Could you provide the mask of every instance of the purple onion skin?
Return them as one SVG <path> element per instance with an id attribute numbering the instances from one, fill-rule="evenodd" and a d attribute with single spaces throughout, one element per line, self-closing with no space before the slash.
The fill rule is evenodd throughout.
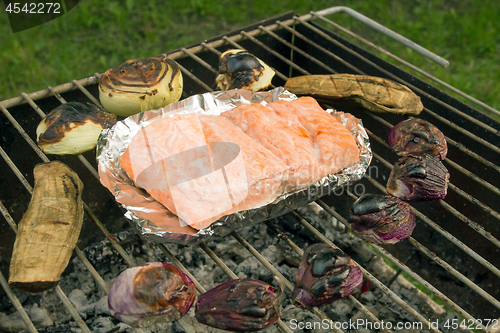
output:
<path id="1" fill-rule="evenodd" d="M 111 312 L 118 320 L 135 327 L 144 327 L 160 322 L 174 321 L 186 314 L 194 302 L 196 295 L 196 289 L 191 279 L 176 267 L 166 263 L 154 262 L 137 266 L 126 270 L 119 275 L 111 287 L 108 297 L 108 305 Z"/>
<path id="2" fill-rule="evenodd" d="M 406 201 L 426 201 L 443 199 L 446 195 L 450 176 L 449 172 L 440 160 L 426 154 L 422 155 L 410 154 L 400 158 L 396 162 L 387 182 L 386 187 L 388 193 L 396 197 Z"/>
<path id="3" fill-rule="evenodd" d="M 237 332 L 251 332 L 261 330 L 276 323 L 279 319 L 281 306 L 273 287 L 262 281 L 253 279 L 236 279 L 225 282 L 201 295 L 198 298 L 195 310 L 195 317 L 200 323 L 217 328 Z"/>
<path id="4" fill-rule="evenodd" d="M 297 271 L 295 288 L 292 294 L 292 298 L 296 301 L 297 306 L 308 309 L 312 307 L 330 303 L 348 296 L 357 288 L 361 286 L 363 281 L 362 271 L 352 260 L 351 258 L 341 251 L 323 243 L 317 243 L 307 248 L 303 255 L 301 263 Z"/>
<path id="5" fill-rule="evenodd" d="M 416 225 L 416 219 L 409 205 L 405 202 L 399 199 L 389 195 L 365 194 L 357 199 L 352 206 L 349 213 L 349 223 L 351 223 L 351 229 L 362 238 L 371 243 L 380 245 L 393 244 L 405 239 L 411 235 Z"/>
<path id="6" fill-rule="evenodd" d="M 443 133 L 436 127 L 423 119 L 413 118 L 401 122 L 394 126 L 389 133 L 388 138 L 389 143 L 392 148 L 398 155 L 403 156 L 407 154 L 427 154 L 435 157 L 441 160 L 445 159 L 448 150 L 446 140 Z"/>

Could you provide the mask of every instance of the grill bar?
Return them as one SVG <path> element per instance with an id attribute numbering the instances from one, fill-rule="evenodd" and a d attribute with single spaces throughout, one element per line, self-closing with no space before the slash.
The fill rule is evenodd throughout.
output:
<path id="1" fill-rule="evenodd" d="M 299 70 L 304 74 L 309 74 L 309 72 L 289 60 L 263 43 L 258 40 L 249 34 L 243 31 L 242 30 L 242 34 L 250 40 L 264 49 L 277 57 L 281 60 L 293 67 Z M 285 77 L 284 75 L 280 73 L 283 79 Z"/>
<path id="2" fill-rule="evenodd" d="M 101 108 L 102 108 L 101 104 L 78 80 L 72 80 L 72 83 L 82 92 L 83 92 L 86 97 L 90 99 L 93 103 Z M 99 76 L 100 77 L 95 77 L 97 78 L 101 77 Z"/>
<path id="3" fill-rule="evenodd" d="M 182 66 L 183 65 L 178 64 L 179 68 L 181 69 L 182 73 L 190 78 L 203 88 L 205 90 L 209 92 L 213 91 L 213 89 L 206 84 L 194 75 L 188 70 Z"/>
<path id="4" fill-rule="evenodd" d="M 491 208 L 467 193 L 456 186 L 452 184 L 449 184 L 449 188 L 450 188 L 460 195 L 462 197 L 466 199 L 470 202 L 480 207 L 491 215 L 500 220 L 500 214 Z M 488 232 L 485 233 L 489 234 Z M 482 228 L 481 225 L 480 228 Z"/>
<path id="5" fill-rule="evenodd" d="M 0 271 L 0 284 L 4 289 L 8 296 L 11 302 L 17 311 L 20 315 L 27 328 L 29 332 L 33 333 L 37 333 L 38 331 L 35 327 L 31 320 L 10 287 L 9 286 L 7 281 L 2 273 Z"/>
<path id="6" fill-rule="evenodd" d="M 334 70 L 322 62 L 313 57 L 312 57 L 306 52 L 302 50 L 294 45 L 290 43 L 262 25 L 258 27 L 264 32 L 271 36 L 294 51 L 298 53 L 307 58 L 313 62 L 317 64 L 329 72 L 336 73 Z M 283 26 L 286 27 L 288 26 Z"/>
<path id="7" fill-rule="evenodd" d="M 0 105 L 6 108 L 8 108 L 19 105 L 25 102 L 23 96 L 19 96 L 0 102 Z M 52 96 L 51 90 L 47 88 L 47 89 L 34 92 L 27 95 L 34 100 L 38 100 Z M 61 94 L 70 91 L 74 89 L 74 82 L 70 82 L 68 83 L 62 84 L 55 87 L 50 87 L 55 91 Z M 94 76 L 90 76 L 79 80 L 75 80 L 83 86 L 86 86 L 98 83 L 98 79 Z"/>
<path id="8" fill-rule="evenodd" d="M 14 307 L 20 315 L 23 321 L 30 332 L 38 332 L 25 310 L 16 296 L 13 292 L 3 274 L 0 271 L 0 285 L 2 286 Z M 5 207 L 0 200 L 0 211 L 14 232 L 17 233 L 17 226 Z"/>
<path id="9" fill-rule="evenodd" d="M 497 195 L 500 195 L 500 189 L 499 189 L 468 170 L 456 163 L 450 160 L 443 160 L 448 164 L 455 168 L 457 170 L 466 175 L 470 178 L 481 184 L 483 186 Z"/>
<path id="10" fill-rule="evenodd" d="M 261 25 L 256 29 L 247 32 L 243 30 L 237 34 L 210 42 L 204 42 L 194 47 L 184 48 L 167 55 L 171 58 L 181 60 L 186 56 L 214 74 L 218 71 L 203 59 L 202 53 L 207 50 L 217 55 L 221 53 L 217 48 L 230 45 L 237 48 L 245 49 L 244 44 L 250 42 L 274 56 L 292 69 L 304 74 L 308 72 L 296 62 L 282 56 L 257 38 L 261 36 L 269 36 L 290 49 L 292 58 L 295 53 L 301 56 L 327 71 L 334 73 L 332 68 L 316 57 L 314 52 L 303 52 L 294 40 L 294 36 L 303 40 L 331 58 L 335 59 L 357 73 L 364 73 L 359 68 L 337 56 L 323 46 L 309 40 L 306 36 L 290 26 L 297 24 L 305 27 L 353 55 L 359 60 L 408 86 L 419 94 L 426 96 L 438 104 L 450 110 L 459 116 L 489 132 L 498 135 L 498 130 L 478 120 L 419 89 L 346 47 L 307 22 L 316 17 L 344 10 L 342 6 L 332 11 L 327 10 L 298 17 L 266 26 Z M 0 102 L 0 109 L 7 118 L 43 161 L 49 160 L 10 113 L 7 109 L 26 102 L 43 118 L 44 113 L 34 101 L 54 95 L 62 104 L 66 101 L 60 94 L 77 89 L 96 105 L 100 106 L 99 101 L 85 87 L 96 84 L 101 74 L 97 73 L 93 76 L 36 92 Z M 412 238 L 409 243 L 424 253 L 491 303 L 498 308 L 500 303 L 436 255 Z M 382 248 L 375 248 L 381 253 L 433 293 L 439 297 L 464 317 L 470 319 L 475 319 L 434 287 Z M 498 276 L 500 271 L 422 213 L 418 217 Z M 500 148 L 451 121 L 426 108 L 425 113 L 444 123 L 496 153 L 500 152 Z M 498 247 L 499 241 L 479 225 L 442 200 L 441 206 L 482 235 Z M 128 264 L 132 267 L 136 262 L 116 241 L 113 236 L 86 205 L 86 213 L 94 222 L 113 245 Z M 470 194 L 451 184 L 449 188 L 498 219 L 500 214 Z M 498 195 L 500 193 L 497 187 L 483 180 L 454 161 L 446 161 L 454 168 Z M 499 171 L 500 167 L 446 136 L 447 142 L 487 166 Z M 279 272 L 244 239 L 235 233 L 234 237 L 259 261 L 272 273 Z M 187 270 L 163 244 L 157 244 L 159 248 L 173 264 L 180 268 L 191 277 L 200 293 L 206 291 Z M 2 148 L 0 154 L 25 187 L 30 185 Z M 234 275 L 220 258 L 219 258 L 203 243 L 200 247 L 230 276 Z M 205 91 L 213 90 L 192 72 L 179 64 L 183 74 L 190 78 Z M 362 267 L 364 275 L 386 294 L 393 298 L 391 291 Z M 372 321 L 380 321 L 351 295 L 350 301 Z M 297 215 L 300 222 L 323 241 L 333 244 L 303 219 Z M 413 316 L 428 325 L 426 319 L 393 294 L 400 301 L 394 300 L 405 309 L 409 307 Z M 303 251 L 278 230 L 278 236 L 297 253 Z M 98 179 L 97 170 L 80 154 L 80 162 Z M 94 269 L 79 249 L 76 253 L 90 271 Z M 292 39 L 288 42 L 277 34 L 280 29 L 288 31 Z M 93 275 L 95 281 L 102 280 L 98 285 L 106 292 L 107 286 L 97 272 L 97 276 Z M 385 190 L 381 184 L 367 175 L 367 180 L 382 191 Z M 379 155 L 373 154 L 377 160 L 391 169 L 392 165 Z M 390 123 L 380 117 L 368 114 L 386 126 L 391 127 Z M 277 77 L 286 82 L 287 77 L 275 69 Z M 282 331 L 287 331 L 288 327 L 282 322 L 278 325 Z M 385 145 L 384 141 L 370 133 L 370 137 Z M 8 221 L 8 211 L 2 208 L 3 217 Z M 327 318 L 321 311 L 314 309 L 320 318 Z M 290 290 L 291 282 L 287 281 L 287 286 Z M 269 228 L 272 223 L 266 222 Z M 180 326 L 186 326 L 181 321 Z"/>
<path id="11" fill-rule="evenodd" d="M 204 67 L 209 70 L 214 74 L 216 75 L 218 72 L 209 64 L 195 54 L 189 50 L 185 48 L 182 48 L 181 50 L 190 57 L 199 63 Z"/>
<path id="12" fill-rule="evenodd" d="M 359 74 L 362 74 L 362 71 L 348 62 L 333 53 L 325 48 L 316 43 L 312 41 L 308 38 L 294 29 L 280 22 L 278 22 L 282 28 L 283 28 L 294 35 L 295 36 L 301 39 L 305 42 L 321 51 L 330 57 L 338 61 L 353 71 Z"/>
<path id="13" fill-rule="evenodd" d="M 350 8 L 342 6 L 336 6 L 320 11 L 316 12 L 316 15 L 323 16 L 329 15 L 341 12 L 347 14 L 368 25 L 374 29 L 379 31 L 387 35 L 401 43 L 444 67 L 448 67 L 449 62 L 417 44 L 382 25 L 359 13 L 355 11 Z"/>
<path id="14" fill-rule="evenodd" d="M 466 277 L 446 262 L 437 256 L 432 252 L 423 246 L 417 241 L 413 237 L 408 237 L 409 241 L 418 249 L 424 253 L 436 262 L 442 267 L 459 279 L 473 290 L 491 303 L 491 304 L 500 309 L 500 302 L 487 293 L 481 288 L 480 288 Z"/>
<path id="15" fill-rule="evenodd" d="M 9 112 L 4 106 L 0 104 L 0 109 L 3 113 L 8 119 L 25 140 L 38 155 L 42 160 L 46 161 L 45 159 L 46 157 L 40 149 L 34 142 L 20 125 L 12 116 Z"/>
<path id="16" fill-rule="evenodd" d="M 439 120 L 472 139 L 479 142 L 485 146 L 497 153 L 500 153 L 500 149 L 496 146 L 466 130 L 447 119 L 428 109 L 429 108 L 424 108 L 425 113 L 426 112 L 435 118 Z M 467 119 L 472 122 L 473 122 L 498 136 L 498 130 L 495 129 L 483 123 L 472 118 L 474 121 Z M 450 109 L 458 113 L 458 110 L 450 107 Z M 460 115 L 464 117 L 469 118 L 470 116 L 463 114 Z M 440 103 L 444 103 L 441 100 Z M 444 104 L 444 106 L 448 104 Z"/>

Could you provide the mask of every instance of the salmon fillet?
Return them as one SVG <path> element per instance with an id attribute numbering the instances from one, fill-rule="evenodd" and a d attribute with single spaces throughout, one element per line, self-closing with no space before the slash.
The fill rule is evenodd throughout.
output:
<path id="1" fill-rule="evenodd" d="M 286 165 L 264 148 L 223 117 L 189 114 L 162 118 L 145 127 L 135 135 L 128 147 L 119 160 L 120 165 L 128 174 L 138 187 L 145 189 L 150 195 L 179 217 L 180 221 L 196 229 L 204 228 L 221 217 L 235 212 L 257 207 L 270 202 L 276 198 L 279 193 Z"/>
<path id="2" fill-rule="evenodd" d="M 315 142 L 313 149 L 320 162 L 323 167 L 321 174 L 322 177 L 330 174 L 334 174 L 356 163 L 359 159 L 359 149 L 353 137 L 347 129 L 338 121 L 327 112 L 325 112 L 314 98 L 305 96 L 291 102 L 282 100 L 269 103 L 266 105 L 291 124 L 304 127 Z"/>
<path id="3" fill-rule="evenodd" d="M 221 114 L 253 139 L 260 143 L 277 157 L 283 161 L 288 167 L 285 177 L 287 182 L 286 191 L 290 191 L 296 188 L 300 188 L 311 183 L 320 178 L 318 172 L 321 166 L 319 161 L 314 152 L 314 141 L 305 128 L 299 124 L 290 125 L 286 119 L 281 117 L 275 112 L 269 108 L 260 104 L 244 104 Z"/>
<path id="4" fill-rule="evenodd" d="M 273 201 L 277 196 L 286 191 L 311 184 L 329 174 L 333 174 L 356 163 L 359 158 L 358 148 L 353 137 L 343 125 L 320 107 L 314 98 L 302 97 L 294 101 L 276 101 L 264 106 L 259 104 L 241 105 L 218 116 L 190 114 L 162 118 L 141 129 L 133 138 L 118 162 L 120 167 L 128 174 L 138 188 L 145 190 L 166 209 L 167 215 L 160 223 L 175 232 L 187 230 L 189 234 L 206 227 L 223 216 L 263 206 Z"/>

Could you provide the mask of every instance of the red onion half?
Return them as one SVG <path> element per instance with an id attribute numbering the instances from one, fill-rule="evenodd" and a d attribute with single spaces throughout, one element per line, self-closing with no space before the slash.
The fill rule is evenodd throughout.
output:
<path id="1" fill-rule="evenodd" d="M 389 195 L 364 194 L 355 201 L 350 210 L 349 222 L 352 230 L 363 239 L 371 243 L 382 245 L 385 244 L 394 244 L 410 236 L 416 225 L 416 219 L 409 205 L 405 202 L 399 199 Z"/>
<path id="2" fill-rule="evenodd" d="M 354 262 L 350 257 L 340 250 L 323 243 L 318 243 L 312 245 L 306 249 L 303 255 L 301 263 L 296 274 L 296 285 L 292 297 L 300 307 L 309 308 L 329 303 L 347 297 L 357 288 L 362 285 L 363 278 L 361 269 Z"/>
<path id="3" fill-rule="evenodd" d="M 261 330 L 276 323 L 280 316 L 280 303 L 273 287 L 262 281 L 253 279 L 236 279 L 225 282 L 214 288 L 199 296 L 196 306 L 195 316 L 198 321 L 203 324 L 220 329 L 238 332 L 251 332 Z"/>
<path id="4" fill-rule="evenodd" d="M 141 327 L 148 326 L 157 322 L 164 322 L 177 320 L 188 312 L 196 297 L 196 289 L 191 279 L 176 267 L 166 263 L 154 262 L 137 266 L 126 270 L 119 275 L 110 289 L 108 297 L 108 306 L 114 316 L 119 320 L 132 326 Z"/>
<path id="5" fill-rule="evenodd" d="M 441 160 L 445 159 L 448 150 L 446 140 L 443 133 L 435 126 L 425 120 L 416 118 L 412 118 L 401 122 L 394 126 L 389 133 L 388 140 L 391 147 L 397 154 L 402 156 L 408 154 L 414 153 L 421 154 L 428 154 L 436 157 Z"/>
<path id="6" fill-rule="evenodd" d="M 450 174 L 441 161 L 431 156 L 427 155 L 410 154 L 402 157 L 396 162 L 387 182 L 386 187 L 388 193 L 396 197 L 406 201 L 425 201 L 442 199 L 446 196 Z"/>

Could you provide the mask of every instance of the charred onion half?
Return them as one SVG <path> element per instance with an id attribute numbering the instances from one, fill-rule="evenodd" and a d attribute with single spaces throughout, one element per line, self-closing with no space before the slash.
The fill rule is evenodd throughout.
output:
<path id="1" fill-rule="evenodd" d="M 410 236 L 416 225 L 416 219 L 409 205 L 405 202 L 399 199 L 389 195 L 368 194 L 364 194 L 355 201 L 352 206 L 349 213 L 349 223 L 351 223 L 351 229 L 359 236 L 365 240 L 372 243 L 381 245 L 388 244 L 394 244 Z"/>
<path id="2" fill-rule="evenodd" d="M 221 53 L 219 60 L 219 73 L 215 80 L 218 89 L 224 91 L 232 89 L 246 89 L 254 92 L 266 89 L 270 86 L 275 73 L 272 69 L 261 60 L 245 50 L 235 49 L 231 49 Z"/>
<path id="3" fill-rule="evenodd" d="M 188 312 L 196 297 L 196 289 L 191 279 L 176 267 L 166 263 L 158 262 L 152 262 L 127 269 L 118 276 L 110 289 L 108 297 L 108 305 L 111 312 L 117 319 L 132 326 L 139 327 L 148 326 L 154 323 L 177 320 Z"/>
<path id="4" fill-rule="evenodd" d="M 386 187 L 388 193 L 396 197 L 406 201 L 425 201 L 442 199 L 446 196 L 450 174 L 446 168 L 440 160 L 432 156 L 425 154 L 421 155 L 415 154 L 409 154 L 400 158 L 396 162 L 387 182 Z"/>
<path id="5" fill-rule="evenodd" d="M 447 144 L 444 134 L 435 126 L 427 121 L 417 118 L 413 118 L 401 122 L 394 126 L 389 133 L 388 138 L 391 148 L 400 156 L 413 153 L 422 154 L 428 154 L 436 157 L 444 161 L 448 151 Z"/>
<path id="6" fill-rule="evenodd" d="M 362 285 L 363 280 L 362 271 L 354 262 L 350 257 L 340 250 L 323 243 L 318 243 L 312 245 L 306 249 L 303 255 L 302 260 L 296 274 L 296 285 L 292 297 L 300 307 L 309 308 L 329 303 L 347 297 L 357 288 Z"/>
<path id="7" fill-rule="evenodd" d="M 79 154 L 95 148 L 99 135 L 103 129 L 112 127 L 116 122 L 116 115 L 101 110 L 93 104 L 84 104 L 76 102 L 68 102 L 57 107 L 47 114 L 39 124 L 36 130 L 37 142 L 41 149 L 47 154 L 56 154 L 60 155 L 69 154 Z"/>
<path id="8" fill-rule="evenodd" d="M 106 110 L 117 115 L 126 117 L 139 112 L 161 108 L 180 99 L 183 89 L 183 80 L 182 75 L 176 62 L 166 57 L 150 57 L 129 60 L 118 66 L 108 70 L 101 77 L 99 81 L 99 95 L 101 103 Z"/>
<path id="9" fill-rule="evenodd" d="M 225 330 L 240 332 L 251 332 L 261 330 L 276 323 L 280 317 L 280 303 L 273 287 L 262 281 L 253 279 L 236 279 L 225 282 L 214 288 L 199 296 L 196 306 L 195 317 L 201 323 L 213 327 Z"/>

